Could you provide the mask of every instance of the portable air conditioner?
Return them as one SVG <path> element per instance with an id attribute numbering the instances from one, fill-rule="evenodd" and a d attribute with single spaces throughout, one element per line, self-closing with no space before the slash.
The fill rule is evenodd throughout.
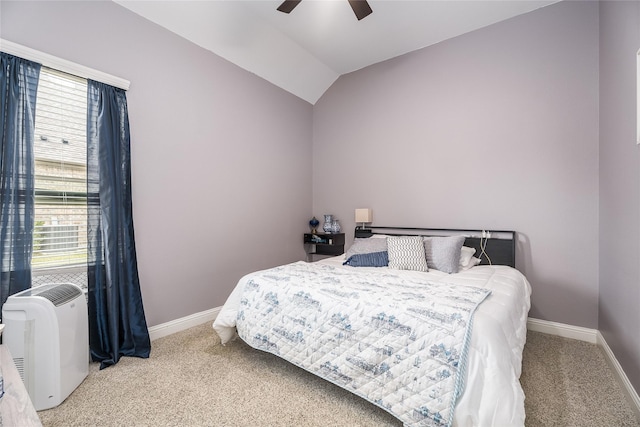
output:
<path id="1" fill-rule="evenodd" d="M 8 347 L 36 410 L 49 409 L 62 403 L 88 375 L 89 364 L 88 319 L 86 298 L 81 288 L 72 284 L 46 284 L 17 293 L 8 298 L 2 308 L 2 321 L 5 325 L 2 342 Z"/>

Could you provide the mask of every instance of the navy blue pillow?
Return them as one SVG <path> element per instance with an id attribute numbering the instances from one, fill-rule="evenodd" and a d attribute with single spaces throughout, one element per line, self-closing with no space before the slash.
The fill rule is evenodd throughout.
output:
<path id="1" fill-rule="evenodd" d="M 353 255 L 346 260 L 342 265 L 347 265 L 355 267 L 383 267 L 388 266 L 388 253 L 386 250 L 381 252 L 377 252 L 361 254 L 357 254 Z"/>

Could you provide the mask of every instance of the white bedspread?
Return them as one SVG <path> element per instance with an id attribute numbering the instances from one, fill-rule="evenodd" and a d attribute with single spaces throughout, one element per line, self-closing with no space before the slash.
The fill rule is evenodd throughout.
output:
<path id="1" fill-rule="evenodd" d="M 530 301 L 531 288 L 525 277 L 513 268 L 501 266 L 478 266 L 464 272 L 451 275 L 432 270 L 427 273 L 411 271 L 400 271 L 409 278 L 422 278 L 430 281 L 463 284 L 490 289 L 492 294 L 476 309 L 470 345 L 468 349 L 468 361 L 464 390 L 457 404 L 454 415 L 454 426 L 524 426 L 524 396 L 519 380 L 521 370 L 522 352 L 526 338 L 526 324 Z M 214 322 L 214 328 L 224 344 L 234 337 L 236 321 L 243 288 L 252 275 L 247 275 L 241 279 Z M 319 261 L 354 271 L 354 267 L 342 266 L 343 256 Z M 357 271 L 381 271 L 381 268 L 366 268 L 358 267 Z"/>

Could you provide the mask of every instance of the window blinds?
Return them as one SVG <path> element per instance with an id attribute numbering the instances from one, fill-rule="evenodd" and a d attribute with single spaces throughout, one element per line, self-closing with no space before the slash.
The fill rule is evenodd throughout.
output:
<path id="1" fill-rule="evenodd" d="M 87 243 L 86 152 L 87 85 L 86 80 L 48 68 L 42 67 L 40 75 L 36 105 L 34 152 L 35 162 L 35 193 L 36 201 L 35 214 L 34 247 L 32 263 L 32 269 L 55 268 L 86 264 Z"/>

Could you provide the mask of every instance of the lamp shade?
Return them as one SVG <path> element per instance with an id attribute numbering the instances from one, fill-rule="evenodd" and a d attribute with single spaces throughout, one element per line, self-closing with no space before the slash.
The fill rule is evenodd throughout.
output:
<path id="1" fill-rule="evenodd" d="M 372 210 L 369 208 L 359 208 L 355 210 L 355 222 L 358 223 L 371 223 L 372 221 Z"/>

